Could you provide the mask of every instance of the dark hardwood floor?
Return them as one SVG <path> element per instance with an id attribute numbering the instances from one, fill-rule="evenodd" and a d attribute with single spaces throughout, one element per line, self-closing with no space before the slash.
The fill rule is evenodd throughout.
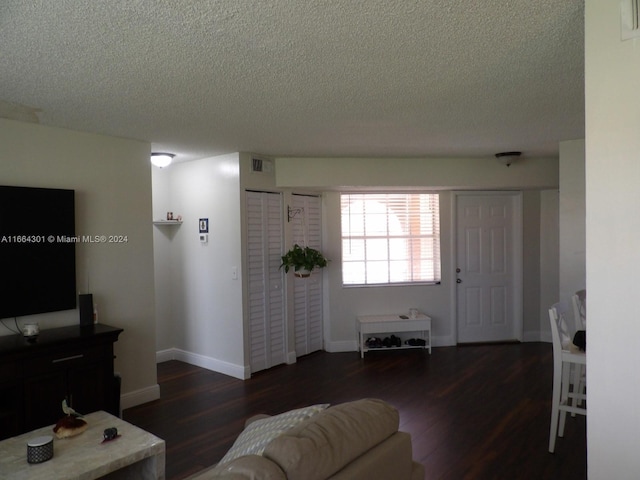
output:
<path id="1" fill-rule="evenodd" d="M 400 411 L 400 429 L 411 433 L 415 460 L 425 465 L 427 479 L 586 479 L 586 421 L 584 416 L 568 417 L 564 438 L 558 438 L 555 454 L 547 453 L 552 379 L 552 346 L 546 342 L 435 348 L 432 355 L 419 350 L 375 351 L 361 359 L 358 353 L 315 353 L 298 359 L 296 364 L 279 366 L 256 374 L 249 380 L 243 381 L 176 361 L 158 364 L 158 376 L 162 399 L 123 411 L 124 419 L 165 439 L 167 450 L 166 462 L 167 480 L 181 479 L 218 461 L 232 444 L 248 416 L 258 413 L 276 413 L 315 403 L 339 403 L 365 397 L 382 398 Z"/>

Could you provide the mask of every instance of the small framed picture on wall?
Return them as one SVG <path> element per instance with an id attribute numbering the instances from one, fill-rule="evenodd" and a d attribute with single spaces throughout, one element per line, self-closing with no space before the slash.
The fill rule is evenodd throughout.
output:
<path id="1" fill-rule="evenodd" d="M 209 233 L 209 222 L 208 218 L 200 218 L 199 221 L 199 233 Z"/>

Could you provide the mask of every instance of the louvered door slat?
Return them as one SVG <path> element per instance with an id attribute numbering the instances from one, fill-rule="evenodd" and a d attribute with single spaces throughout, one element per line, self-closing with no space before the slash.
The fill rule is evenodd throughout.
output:
<path id="1" fill-rule="evenodd" d="M 300 356 L 323 349 L 322 334 L 322 278 L 321 273 L 317 272 L 306 278 L 295 278 L 293 290 L 294 298 L 294 331 L 296 356 Z M 292 209 L 301 212 L 292 219 L 292 231 L 294 243 L 309 246 L 318 250 L 322 250 L 321 240 L 322 236 L 321 227 L 321 198 L 316 196 L 292 195 Z"/>
<path id="2" fill-rule="evenodd" d="M 286 362 L 286 335 L 284 319 L 284 295 L 282 287 L 283 274 L 279 271 L 280 257 L 283 247 L 283 220 L 281 194 L 261 192 L 246 192 L 247 230 L 247 267 L 249 303 L 248 307 L 249 327 L 250 368 L 252 373 Z"/>

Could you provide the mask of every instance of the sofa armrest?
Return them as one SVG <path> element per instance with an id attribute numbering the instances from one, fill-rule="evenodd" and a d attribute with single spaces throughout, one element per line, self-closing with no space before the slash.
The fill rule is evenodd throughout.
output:
<path id="1" fill-rule="evenodd" d="M 366 452 L 330 478 L 332 480 L 351 480 L 357 478 L 365 478 L 385 480 L 394 480 L 399 479 L 424 480 L 425 476 L 423 465 L 417 463 L 412 460 L 412 451 L 411 436 L 405 432 L 398 432 Z"/>
<path id="2" fill-rule="evenodd" d="M 382 400 L 374 399 L 364 399 L 341 404 L 323 411 L 285 432 L 270 442 L 264 450 L 264 457 L 274 461 L 285 473 L 289 480 L 324 480 L 342 469 L 349 463 L 388 438 L 398 431 L 399 417 L 397 410 Z"/>

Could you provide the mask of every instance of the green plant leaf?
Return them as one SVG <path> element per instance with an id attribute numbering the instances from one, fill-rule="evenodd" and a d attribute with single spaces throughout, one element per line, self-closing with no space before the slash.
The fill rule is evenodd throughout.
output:
<path id="1" fill-rule="evenodd" d="M 287 272 L 292 269 L 297 272 L 301 270 L 312 271 L 316 268 L 323 268 L 327 266 L 328 260 L 323 256 L 321 252 L 310 247 L 302 247 L 296 243 L 286 254 L 281 257 L 282 261 L 280 268 L 284 268 L 285 272 Z"/>

